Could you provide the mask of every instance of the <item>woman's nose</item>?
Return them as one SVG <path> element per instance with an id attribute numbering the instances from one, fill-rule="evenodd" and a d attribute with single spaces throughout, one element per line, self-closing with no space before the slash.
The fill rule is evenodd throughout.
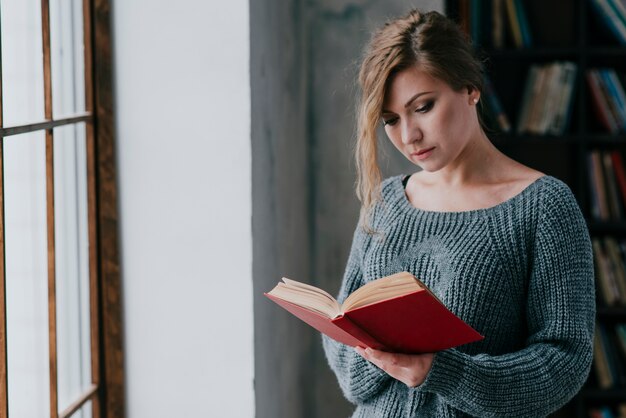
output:
<path id="1" fill-rule="evenodd" d="M 402 124 L 401 135 L 402 143 L 407 145 L 420 140 L 422 137 L 422 133 L 418 125 L 410 121 L 403 123 Z"/>

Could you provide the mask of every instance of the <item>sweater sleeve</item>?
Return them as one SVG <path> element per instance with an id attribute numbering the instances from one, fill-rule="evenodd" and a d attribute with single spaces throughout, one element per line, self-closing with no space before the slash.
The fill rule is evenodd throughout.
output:
<path id="1" fill-rule="evenodd" d="M 376 366 L 362 358 L 353 348 L 337 342 L 326 336 L 322 335 L 324 349 L 329 365 L 337 377 L 341 389 L 346 399 L 355 404 L 364 402 L 381 392 L 393 379 Z M 365 234 L 358 226 L 354 236 L 346 268 L 337 300 L 341 303 L 351 293 L 363 284 L 361 265 L 361 248 L 364 244 Z"/>
<path id="2" fill-rule="evenodd" d="M 413 390 L 436 393 L 453 407 L 475 416 L 545 416 L 561 407 L 576 394 L 587 378 L 592 361 L 595 304 L 593 258 L 589 234 L 582 214 L 570 190 L 566 187 L 563 194 L 545 196 L 537 227 L 527 294 L 527 316 L 528 335 L 525 347 L 519 351 L 501 355 L 468 355 L 454 348 L 437 353 L 428 376 L 424 383 Z"/>

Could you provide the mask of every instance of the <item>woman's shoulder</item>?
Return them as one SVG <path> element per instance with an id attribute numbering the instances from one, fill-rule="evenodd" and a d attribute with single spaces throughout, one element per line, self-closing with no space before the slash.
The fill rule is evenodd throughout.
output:
<path id="1" fill-rule="evenodd" d="M 405 174 L 398 175 L 394 175 L 386 178 L 381 182 L 381 194 L 385 195 L 395 190 L 398 185 L 402 184 L 403 179 L 408 176 Z"/>
<path id="2" fill-rule="evenodd" d="M 544 227 L 547 225 L 565 225 L 569 224 L 570 227 L 574 224 L 586 225 L 582 211 L 575 195 L 567 183 L 560 179 L 549 175 L 545 175 L 536 181 L 541 185 L 537 189 L 538 194 L 536 211 L 539 215 L 539 221 Z"/>
<path id="3" fill-rule="evenodd" d="M 399 214 L 397 209 L 401 203 L 404 193 L 402 185 L 402 178 L 406 175 L 393 175 L 382 180 L 379 186 L 379 190 L 380 194 L 373 204 L 371 210 L 367 213 L 369 226 L 375 230 L 379 228 L 383 225 L 394 221 Z"/>
<path id="4" fill-rule="evenodd" d="M 390 206 L 394 207 L 402 204 L 403 199 L 405 199 L 405 194 L 403 181 L 409 176 L 405 174 L 401 174 L 395 175 L 386 178 L 381 182 L 380 189 L 380 198 L 377 206 L 381 205 L 387 208 Z"/>
<path id="5" fill-rule="evenodd" d="M 549 175 L 544 175 L 535 181 L 541 185 L 538 189 L 541 196 L 541 200 L 542 204 L 555 204 L 569 202 L 576 202 L 576 198 L 572 190 L 566 182 L 556 177 Z"/>

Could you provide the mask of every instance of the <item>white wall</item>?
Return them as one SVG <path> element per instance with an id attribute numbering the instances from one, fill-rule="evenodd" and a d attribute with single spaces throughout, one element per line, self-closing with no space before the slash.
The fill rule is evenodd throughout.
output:
<path id="1" fill-rule="evenodd" d="M 113 14 L 118 163 L 119 174 L 126 369 L 127 410 L 129 418 L 188 417 L 254 417 L 253 364 L 250 108 L 249 52 L 249 8 L 247 0 L 234 0 L 218 3 L 195 0 L 129 0 L 113 2 Z"/>

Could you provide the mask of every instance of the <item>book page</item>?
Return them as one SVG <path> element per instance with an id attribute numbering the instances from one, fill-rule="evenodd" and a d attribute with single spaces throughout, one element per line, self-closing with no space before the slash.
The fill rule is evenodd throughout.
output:
<path id="1" fill-rule="evenodd" d="M 411 274 L 406 272 L 402 272 L 372 281 L 366 284 L 349 295 L 344 302 L 341 308 L 341 312 L 346 312 L 350 310 L 369 305 L 384 300 L 403 295 L 413 292 L 426 289 L 425 285 Z"/>
<path id="2" fill-rule="evenodd" d="M 319 288 L 289 279 L 283 278 L 284 283 L 280 283 L 268 293 L 287 301 L 302 307 L 321 314 L 331 318 L 338 316 L 340 312 L 340 305 L 331 295 Z"/>

